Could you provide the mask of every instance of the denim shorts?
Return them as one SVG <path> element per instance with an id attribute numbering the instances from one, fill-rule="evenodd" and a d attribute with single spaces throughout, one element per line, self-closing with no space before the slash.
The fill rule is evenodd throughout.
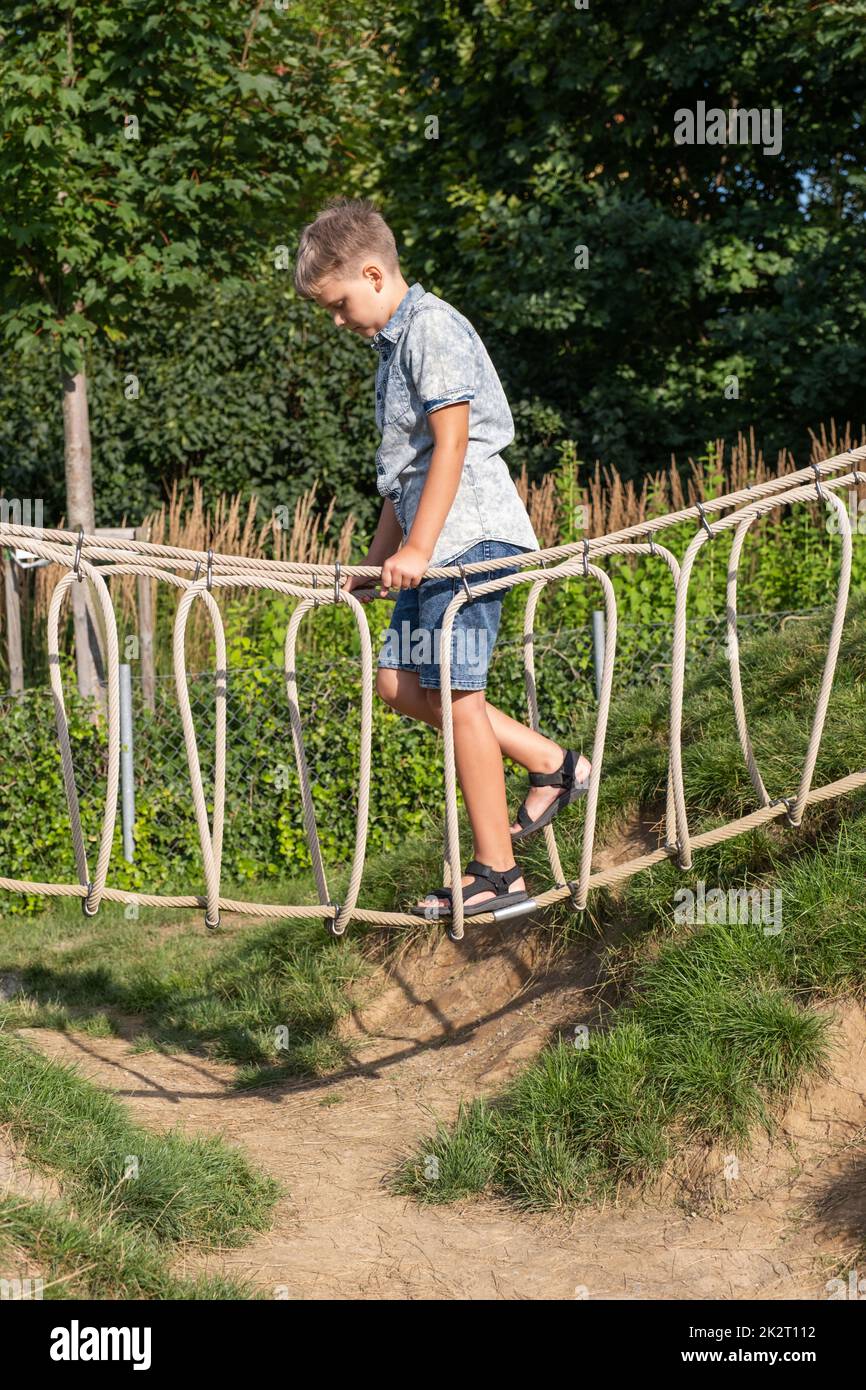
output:
<path id="1" fill-rule="evenodd" d="M 442 621 L 449 602 L 464 588 L 459 575 L 452 578 L 422 580 L 417 587 L 403 590 L 396 600 L 378 657 L 378 667 L 418 672 L 421 688 L 440 688 L 440 651 Z M 503 599 L 507 589 L 465 601 L 455 615 L 451 641 L 451 689 L 478 690 L 486 687 L 488 669 L 499 627 Z M 493 539 L 480 541 L 457 556 L 465 564 L 523 553 L 530 547 Z M 466 575 L 470 588 L 497 578 L 515 573 L 520 568 L 515 566 Z"/>

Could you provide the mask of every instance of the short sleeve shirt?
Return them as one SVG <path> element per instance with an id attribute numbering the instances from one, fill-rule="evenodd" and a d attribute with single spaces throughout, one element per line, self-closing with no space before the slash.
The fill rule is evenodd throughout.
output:
<path id="1" fill-rule="evenodd" d="M 427 416 L 443 406 L 461 401 L 469 402 L 469 437 L 458 489 L 431 556 L 430 564 L 446 565 L 470 547 L 485 539 L 504 540 L 529 549 L 540 548 L 528 514 L 501 453 L 514 439 L 513 418 L 500 380 L 482 341 L 470 322 L 451 305 L 426 290 L 417 282 L 410 287 L 386 325 L 369 340 L 379 355 L 375 387 L 375 412 L 382 439 L 376 456 L 378 492 L 392 501 L 406 541 L 429 470 L 435 440 Z"/>

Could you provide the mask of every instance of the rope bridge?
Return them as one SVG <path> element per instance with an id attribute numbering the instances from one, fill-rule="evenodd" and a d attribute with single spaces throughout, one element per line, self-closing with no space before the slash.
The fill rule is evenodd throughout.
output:
<path id="1" fill-rule="evenodd" d="M 342 936 L 352 919 L 387 927 L 417 926 L 419 918 L 408 913 L 367 910 L 358 906 L 366 853 L 371 771 L 373 660 L 369 625 L 361 602 L 340 586 L 344 575 L 379 581 L 380 567 L 271 561 L 35 527 L 1 524 L 0 547 L 25 544 L 28 552 L 67 568 L 54 589 L 48 615 L 49 666 L 78 884 L 48 884 L 0 876 L 0 890 L 43 895 L 80 897 L 85 915 L 96 916 L 102 900 L 172 908 L 204 907 L 207 926 L 216 927 L 221 911 L 271 918 L 322 918 L 333 936 Z M 866 482 L 857 465 L 866 461 L 865 446 L 795 472 L 602 537 L 466 565 L 428 567 L 426 578 L 458 578 L 463 582 L 445 612 L 441 636 L 441 696 L 446 812 L 444 882 L 458 884 L 462 875 L 450 682 L 451 634 L 457 610 L 477 596 L 529 584 L 524 621 L 524 662 L 529 719 L 534 730 L 539 725 L 534 654 L 534 618 L 544 587 L 560 579 L 582 577 L 601 586 L 606 619 L 603 667 L 578 879 L 565 879 L 551 821 L 543 830 L 554 885 L 523 904 L 473 915 L 472 921 L 483 924 L 545 908 L 567 897 L 582 912 L 591 889 L 614 884 L 669 858 L 688 871 L 693 850 L 710 847 L 780 817 L 799 827 L 806 807 L 866 787 L 865 769 L 818 788 L 811 787 L 842 635 L 851 577 L 852 535 L 848 512 L 836 491 Z M 285 679 L 306 831 L 319 902 L 294 906 L 233 900 L 219 895 L 225 802 L 227 663 L 225 633 L 214 591 L 241 587 L 261 589 L 298 598 L 285 635 Z M 737 574 L 743 543 L 754 521 L 778 508 L 819 498 L 837 514 L 841 551 L 836 602 L 821 684 L 799 785 L 794 795 L 770 798 L 754 756 L 744 708 L 737 637 Z M 117 627 L 105 577 L 113 575 L 149 576 L 182 590 L 174 625 L 173 661 L 203 866 L 205 893 L 193 896 L 155 895 L 109 888 L 107 882 L 117 806 L 121 740 Z M 593 562 L 612 555 L 647 555 L 664 563 L 675 589 L 668 771 L 663 847 L 602 872 L 591 873 L 595 828 L 616 650 L 617 608 L 611 579 Z M 682 725 L 688 590 L 694 563 L 702 547 L 726 530 L 734 530 L 727 580 L 727 642 L 737 733 L 759 806 L 750 814 L 695 836 L 690 833 L 683 780 Z M 311 609 L 345 603 L 354 615 L 361 643 L 361 742 L 355 848 L 344 901 L 332 901 L 321 851 L 306 754 L 296 675 L 296 645 L 301 622 Z M 59 619 L 65 595 L 78 582 L 89 583 L 103 618 L 107 680 L 108 763 L 105 807 L 96 862 L 91 872 L 83 836 L 60 668 Z M 209 821 L 187 681 L 184 632 L 195 602 L 204 602 L 213 625 L 216 653 L 216 700 L 213 816 Z M 656 538 L 661 531 L 690 520 L 699 526 L 680 563 Z M 463 896 L 456 892 L 448 920 L 451 939 L 460 940 L 464 932 Z M 472 573 L 516 566 L 519 572 L 472 586 Z"/>

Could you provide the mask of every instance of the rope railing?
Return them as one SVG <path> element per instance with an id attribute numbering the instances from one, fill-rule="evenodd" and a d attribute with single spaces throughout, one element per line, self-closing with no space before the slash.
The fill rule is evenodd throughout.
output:
<path id="1" fill-rule="evenodd" d="M 78 884 L 53 884 L 0 876 L 0 890 L 40 895 L 80 897 L 85 914 L 95 916 L 102 901 L 175 908 L 204 907 L 207 926 L 216 927 L 222 911 L 276 919 L 323 918 L 333 936 L 342 936 L 352 920 L 387 927 L 418 927 L 415 914 L 366 909 L 358 905 L 365 865 L 370 797 L 373 669 L 371 636 L 364 606 L 341 583 L 349 575 L 381 581 L 380 566 L 274 561 L 52 529 L 0 524 L 0 547 L 25 547 L 32 554 L 67 568 L 53 591 L 48 617 L 49 668 Z M 577 880 L 566 880 L 551 821 L 543 831 L 554 886 L 523 903 L 472 915 L 479 925 L 541 910 L 568 897 L 577 911 L 585 910 L 589 893 L 671 858 L 688 871 L 693 850 L 707 848 L 784 815 L 791 826 L 800 826 L 806 806 L 866 787 L 866 769 L 821 787 L 812 786 L 839 651 L 850 585 L 852 541 L 848 512 L 834 491 L 866 481 L 857 466 L 866 462 L 866 445 L 796 472 L 599 537 L 461 566 L 430 566 L 424 578 L 463 578 L 442 619 L 440 668 L 445 797 L 445 882 L 459 883 L 462 877 L 450 674 L 452 628 L 458 609 L 478 596 L 528 583 L 523 646 L 529 724 L 537 730 L 539 720 L 534 646 L 537 605 L 546 586 L 579 576 L 600 586 L 606 619 L 602 674 Z M 747 727 L 737 641 L 737 574 L 744 540 L 755 521 L 780 507 L 817 499 L 835 511 L 842 546 L 834 617 L 805 759 L 796 793 L 771 800 L 758 769 Z M 225 633 L 215 590 L 254 588 L 297 598 L 284 640 L 284 673 L 305 828 L 318 898 L 317 904 L 286 905 L 229 899 L 219 893 L 225 809 L 227 663 Z M 173 629 L 173 663 L 204 876 L 203 895 L 158 895 L 111 888 L 107 882 L 117 807 L 120 754 L 119 659 L 116 620 L 105 578 L 115 575 L 148 576 L 182 590 Z M 616 655 L 617 607 L 612 581 L 594 561 L 613 555 L 646 555 L 664 562 L 674 588 L 671 705 L 663 847 L 602 872 L 592 873 L 596 820 Z M 688 591 L 694 564 L 703 545 L 731 528 L 734 532 L 727 583 L 728 656 L 738 739 L 760 806 L 750 814 L 696 835 L 689 832 L 682 757 L 682 725 Z M 357 624 L 361 647 L 360 742 L 355 846 L 343 901 L 332 900 L 320 842 L 297 687 L 297 637 L 308 611 L 347 603 Z M 107 777 L 102 829 L 92 872 L 83 834 L 61 675 L 59 624 L 63 600 L 75 582 L 90 584 L 102 622 L 107 672 Z M 204 602 L 213 625 L 216 657 L 216 707 L 212 815 L 209 819 L 186 671 L 185 636 L 190 611 L 197 600 Z M 681 562 L 654 538 L 659 532 L 693 520 L 700 524 Z M 464 937 L 463 895 L 455 892 L 447 922 L 452 940 Z M 482 571 L 495 577 L 472 587 L 467 578 Z M 516 572 L 496 578 L 495 570 L 508 567 Z M 711 522 L 707 514 L 730 513 Z"/>

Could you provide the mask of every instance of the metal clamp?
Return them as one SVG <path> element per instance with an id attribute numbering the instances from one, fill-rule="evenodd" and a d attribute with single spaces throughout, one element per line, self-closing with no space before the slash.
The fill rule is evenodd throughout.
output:
<path id="1" fill-rule="evenodd" d="M 83 525 L 79 525 L 72 573 L 79 582 L 83 581 L 83 576 L 80 569 L 80 564 L 83 546 L 84 536 L 84 530 Z"/>
<path id="2" fill-rule="evenodd" d="M 657 553 L 657 548 L 654 537 L 654 534 L 651 530 L 648 534 L 650 553 L 654 557 Z"/>
<path id="3" fill-rule="evenodd" d="M 85 896 L 82 900 L 82 911 L 86 917 L 93 917 L 97 915 L 98 909 L 90 910 L 88 906 L 93 889 L 93 881 L 88 881 L 87 886 L 87 891 Z"/>
<path id="4" fill-rule="evenodd" d="M 567 880 L 566 886 L 568 887 L 570 900 L 572 905 L 576 911 L 585 911 L 585 908 L 581 908 L 578 900 L 579 894 L 579 880 Z"/>
<path id="5" fill-rule="evenodd" d="M 786 810 L 786 816 L 789 824 L 793 826 L 795 823 L 792 819 L 792 811 L 796 798 L 791 798 L 780 796 L 769 803 L 769 807 L 773 807 L 784 803 Z"/>
<path id="6" fill-rule="evenodd" d="M 212 922 L 209 918 L 206 910 L 204 920 L 206 928 L 213 930 L 220 926 L 220 914 L 217 910 L 216 920 Z"/>
<path id="7" fill-rule="evenodd" d="M 713 533 L 707 520 L 705 510 L 702 501 L 698 500 L 696 504 L 699 512 L 702 526 L 710 538 L 713 539 Z"/>
<path id="8" fill-rule="evenodd" d="M 210 547 L 207 552 L 206 587 L 209 593 L 212 589 L 213 571 L 213 551 Z"/>
<path id="9" fill-rule="evenodd" d="M 822 500 L 826 500 L 822 485 L 820 469 L 817 463 L 812 463 L 811 467 L 815 475 L 816 485 L 816 493 L 818 498 Z"/>
<path id="10" fill-rule="evenodd" d="M 589 573 L 588 564 L 589 546 L 589 542 L 588 538 L 584 538 L 583 543 L 583 553 L 582 557 L 583 561 L 583 575 L 586 577 Z"/>
<path id="11" fill-rule="evenodd" d="M 464 564 L 462 561 L 458 561 L 458 566 L 467 598 L 471 601 L 475 597 L 469 585 L 465 572 Z"/>
<path id="12" fill-rule="evenodd" d="M 312 586 L 314 590 L 318 588 L 318 575 L 314 572 L 312 576 Z M 314 596 L 313 601 L 313 606 L 318 607 L 319 603 L 319 599 Z"/>
<path id="13" fill-rule="evenodd" d="M 194 584 L 198 581 L 200 573 L 201 565 L 201 558 L 197 559 L 194 573 L 192 583 Z"/>
<path id="14" fill-rule="evenodd" d="M 341 578 L 341 563 L 337 560 L 335 563 L 334 600 L 334 604 L 338 604 L 340 601 L 340 590 L 341 586 L 340 582 Z"/>
<path id="15" fill-rule="evenodd" d="M 326 920 L 327 929 L 333 937 L 338 938 L 344 936 L 346 929 L 345 925 L 338 931 L 336 927 L 337 919 L 342 908 L 342 903 L 330 901 L 329 899 L 328 906 L 334 908 L 334 917 Z"/>

